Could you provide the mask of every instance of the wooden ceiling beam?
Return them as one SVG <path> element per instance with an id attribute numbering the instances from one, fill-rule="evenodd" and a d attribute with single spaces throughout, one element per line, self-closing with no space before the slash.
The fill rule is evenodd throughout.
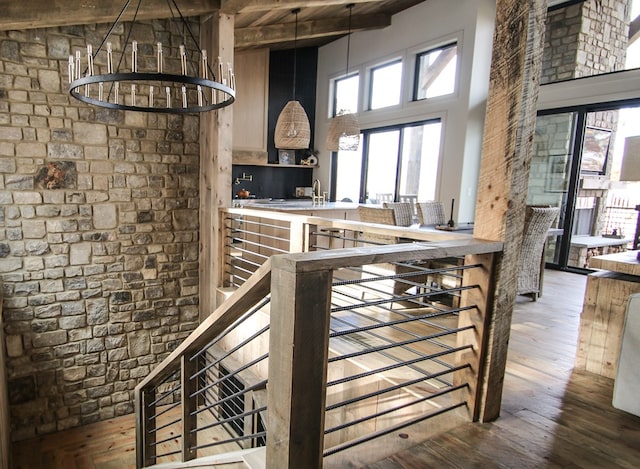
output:
<path id="1" fill-rule="evenodd" d="M 631 21 L 629 27 L 629 33 L 628 37 L 629 39 L 629 43 L 631 43 L 638 39 L 640 36 L 640 15 L 637 16 Z"/>
<path id="2" fill-rule="evenodd" d="M 17 30 L 72 25 L 103 23 L 112 23 L 117 17 L 124 5 L 125 1 L 85 0 L 0 0 L 0 30 Z M 220 8 L 220 0 L 180 0 L 178 5 L 183 16 L 196 16 L 208 14 Z M 145 0 L 141 3 L 137 18 L 143 20 L 172 17 L 165 0 Z M 138 1 L 132 1 L 122 18 L 123 21 L 129 21 L 133 19 Z"/>
<path id="3" fill-rule="evenodd" d="M 264 47 L 274 44 L 295 40 L 295 30 L 294 23 L 286 23 L 288 24 L 270 25 L 255 27 L 241 28 L 235 29 L 235 48 Z M 298 32 L 297 39 L 301 40 L 325 37 L 336 37 L 349 33 L 349 18 L 342 18 L 319 20 L 311 20 L 298 22 Z M 365 15 L 353 16 L 351 20 L 351 32 L 383 28 L 391 25 L 391 15 L 379 14 Z"/>
<path id="4" fill-rule="evenodd" d="M 317 7 L 323 7 L 335 5 L 344 5 L 362 3 L 373 3 L 382 1 L 384 0 L 220 0 L 220 8 L 224 13 L 234 14 L 261 11 L 265 11 L 277 9 L 287 9 Z"/>

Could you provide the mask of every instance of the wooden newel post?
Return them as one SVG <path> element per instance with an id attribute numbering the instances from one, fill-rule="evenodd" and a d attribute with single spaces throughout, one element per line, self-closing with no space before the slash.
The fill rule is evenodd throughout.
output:
<path id="1" fill-rule="evenodd" d="M 491 312 L 494 308 L 494 285 L 496 254 L 477 254 L 465 256 L 465 265 L 476 265 L 480 267 L 464 271 L 463 278 L 463 285 L 477 287 L 461 292 L 461 306 L 477 305 L 475 308 L 459 312 L 458 327 L 463 328 L 471 325 L 475 328 L 458 333 L 458 346 L 472 344 L 473 348 L 458 353 L 456 357 L 456 365 L 470 364 L 471 366 L 456 373 L 454 380 L 454 385 L 468 383 L 467 408 L 473 421 L 477 421 L 480 417 L 480 409 L 482 394 L 481 390 L 483 383 L 484 352 L 486 347 L 489 321 Z"/>
<path id="2" fill-rule="evenodd" d="M 326 387 L 332 270 L 304 271 L 304 262 L 299 262 L 300 255 L 283 255 L 272 257 L 272 286 L 268 389 L 267 457 L 266 464 L 269 469 L 298 468 L 312 469 L 322 467 Z"/>
<path id="3" fill-rule="evenodd" d="M 140 390 L 136 389 L 135 393 L 136 417 L 136 466 L 138 469 L 155 464 L 156 453 L 155 450 L 155 406 L 151 404 L 155 399 L 155 389 L 151 388 L 147 390 Z"/>
<path id="4" fill-rule="evenodd" d="M 181 358 L 181 381 L 182 392 L 181 396 L 182 420 L 182 438 L 181 442 L 182 446 L 182 461 L 189 461 L 196 458 L 197 434 L 192 431 L 197 429 L 197 416 L 195 413 L 197 405 L 197 389 L 198 379 L 191 379 L 197 371 L 197 360 L 190 360 L 185 354 Z"/>

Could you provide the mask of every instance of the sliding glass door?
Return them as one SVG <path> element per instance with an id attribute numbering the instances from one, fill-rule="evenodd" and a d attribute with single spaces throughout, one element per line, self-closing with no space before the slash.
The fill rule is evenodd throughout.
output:
<path id="1" fill-rule="evenodd" d="M 527 199 L 527 205 L 536 205 L 560 207 L 560 215 L 556 225 L 559 229 L 554 236 L 549 236 L 546 251 L 546 261 L 559 266 L 566 263 L 562 257 L 562 244 L 564 232 L 564 227 L 571 224 L 571 217 L 566 215 L 572 213 L 573 194 L 571 181 L 571 177 L 574 157 L 573 153 L 577 123 L 577 114 L 572 112 L 538 116 L 533 147 Z"/>
<path id="2" fill-rule="evenodd" d="M 640 107 L 628 105 L 624 106 L 600 105 L 564 112 L 548 113 L 538 116 L 537 120 L 527 198 L 527 203 L 531 205 L 549 205 L 561 208 L 556 230 L 550 233 L 544 259 L 552 265 L 564 269 L 588 270 L 590 257 L 630 248 L 638 213 L 633 209 L 640 201 L 640 192 L 637 182 L 625 181 L 623 160 L 631 161 L 640 150 Z"/>
<path id="3" fill-rule="evenodd" d="M 428 121 L 363 131 L 360 149 L 354 152 L 339 151 L 334 157 L 332 184 L 332 194 L 335 194 L 335 200 L 348 200 L 366 203 L 380 204 L 386 201 L 397 201 L 409 196 L 419 200 L 431 200 L 435 198 L 440 156 L 440 142 L 442 127 L 440 120 Z"/>

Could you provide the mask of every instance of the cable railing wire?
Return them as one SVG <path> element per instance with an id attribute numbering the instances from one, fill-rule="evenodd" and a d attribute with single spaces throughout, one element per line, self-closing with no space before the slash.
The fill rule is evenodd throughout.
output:
<path id="1" fill-rule="evenodd" d="M 326 412 L 332 412 L 380 396 L 389 396 L 382 406 L 375 406 L 365 415 L 355 412 L 356 418 L 325 429 L 325 434 L 335 433 L 389 415 L 390 425 L 383 420 L 375 424 L 376 430 L 360 436 L 361 429 L 354 429 L 350 436 L 338 436 L 338 444 L 324 450 L 325 457 L 466 405 L 465 401 L 456 402 L 469 387 L 469 383 L 454 383 L 455 373 L 472 367 L 471 363 L 458 363 L 463 351 L 473 349 L 473 343 L 460 343 L 455 340 L 461 333 L 475 329 L 474 325 L 460 325 L 457 319 L 462 313 L 478 309 L 476 305 L 459 306 L 464 293 L 479 285 L 461 285 L 464 272 L 479 265 L 463 265 L 464 257 L 456 258 L 455 264 L 437 268 L 420 263 L 428 260 L 450 264 L 452 257 L 430 258 L 435 254 L 425 253 L 428 258 L 392 263 L 409 271 L 388 274 L 369 266 L 345 267 L 335 272 L 330 308 L 331 317 L 329 335 L 332 350 L 327 365 L 338 371 L 343 360 L 352 360 L 356 368 L 347 375 L 331 374 L 326 386 L 334 400 L 341 391 L 340 386 L 351 382 L 380 380 L 375 389 L 327 405 Z M 197 450 L 232 443 L 238 443 L 268 438 L 262 419 L 269 411 L 264 403 L 267 392 L 267 381 L 256 376 L 264 373 L 270 355 L 252 352 L 244 359 L 244 350 L 271 330 L 261 323 L 242 333 L 240 340 L 229 335 L 270 302 L 268 296 L 188 358 L 199 360 L 187 391 L 178 387 L 153 398 L 156 404 L 184 392 L 198 403 L 189 415 L 197 417 L 197 428 L 185 430 L 193 434 L 208 430 L 225 431 L 224 435 L 214 441 L 198 439 Z M 282 226 L 241 215 L 227 217 L 225 241 L 227 252 L 224 269 L 228 284 L 240 286 L 273 254 L 289 253 L 282 245 L 290 242 L 292 231 L 290 225 Z M 329 239 L 330 247 L 368 244 L 356 230 L 336 229 L 325 231 L 320 228 L 310 233 L 318 239 Z M 180 423 L 179 418 L 155 427 L 156 434 Z M 398 412 L 412 406 L 421 414 L 413 418 Z M 392 393 L 399 391 L 408 397 L 391 406 Z M 332 355 L 341 349 L 340 340 L 348 341 L 347 353 Z M 316 240 L 311 248 L 321 250 L 328 248 Z M 213 421 L 201 418 L 205 410 L 214 416 Z M 366 356 L 381 363 L 366 366 Z M 261 233 L 261 226 L 270 229 L 270 233 Z M 288 232 L 289 238 L 277 234 Z M 161 440 L 155 446 L 170 440 Z"/>
<path id="2" fill-rule="evenodd" d="M 384 416 L 403 409 L 431 400 L 441 397 L 456 391 L 468 388 L 468 384 L 464 383 L 459 385 L 453 386 L 423 397 L 416 400 L 407 402 L 397 406 L 388 408 L 382 411 L 376 412 L 351 421 L 345 422 L 340 425 L 325 429 L 324 433 L 328 434 L 348 428 L 378 417 Z"/>

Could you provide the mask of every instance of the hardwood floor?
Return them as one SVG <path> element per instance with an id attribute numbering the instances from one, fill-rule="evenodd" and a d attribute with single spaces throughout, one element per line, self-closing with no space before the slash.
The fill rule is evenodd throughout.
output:
<path id="1" fill-rule="evenodd" d="M 573 371 L 581 309 L 586 276 L 552 271 L 546 271 L 544 295 L 535 303 L 525 297 L 518 297 L 513 319 L 503 397 L 501 417 L 493 423 L 466 425 L 373 465 L 372 469 L 422 468 L 486 468 L 640 468 L 640 418 L 615 409 L 611 405 L 613 381 L 593 374 Z"/>
<path id="2" fill-rule="evenodd" d="M 501 416 L 497 421 L 487 424 L 469 424 L 393 456 L 370 467 L 376 469 L 419 468 L 470 468 L 474 467 L 509 468 L 640 468 L 640 419 L 611 407 L 613 381 L 591 374 L 573 372 L 579 323 L 586 277 L 554 271 L 546 271 L 544 294 L 536 303 L 525 297 L 518 297 L 513 319 Z M 13 451 L 15 469 L 61 468 L 68 469 L 127 469 L 135 467 L 133 415 L 14 444 Z"/>

